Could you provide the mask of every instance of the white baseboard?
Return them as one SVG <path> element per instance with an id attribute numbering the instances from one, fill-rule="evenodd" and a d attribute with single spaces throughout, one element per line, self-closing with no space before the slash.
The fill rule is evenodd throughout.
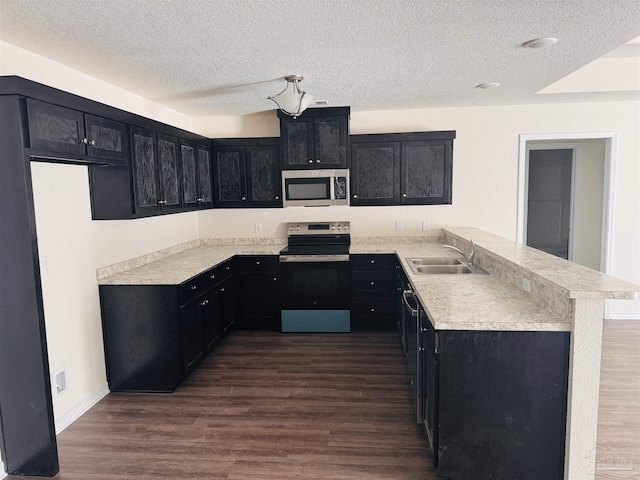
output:
<path id="1" fill-rule="evenodd" d="M 55 420 L 56 435 L 57 435 L 69 426 L 83 414 L 108 394 L 109 390 L 107 384 L 104 384 L 93 392 L 68 412 L 60 417 L 61 418 Z"/>
<path id="2" fill-rule="evenodd" d="M 623 320 L 636 321 L 640 321 L 640 316 L 636 314 L 614 314 L 609 316 L 609 319 L 614 320 Z"/>
<path id="3" fill-rule="evenodd" d="M 5 471 L 4 463 L 0 462 L 0 480 L 6 478 L 8 475 Z"/>

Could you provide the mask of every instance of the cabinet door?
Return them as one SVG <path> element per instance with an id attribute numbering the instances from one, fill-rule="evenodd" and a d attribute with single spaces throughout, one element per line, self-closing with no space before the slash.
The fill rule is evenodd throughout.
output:
<path id="1" fill-rule="evenodd" d="M 215 287 L 198 299 L 200 307 L 200 312 L 202 321 L 204 341 L 205 351 L 209 353 L 221 339 L 222 331 L 220 321 L 218 295 L 217 289 Z"/>
<path id="2" fill-rule="evenodd" d="M 199 204 L 197 170 L 195 145 L 189 142 L 184 141 L 180 141 L 180 152 L 182 176 L 182 199 L 183 207 L 188 208 L 197 208 Z"/>
<path id="3" fill-rule="evenodd" d="M 346 168 L 347 164 L 347 145 L 348 135 L 347 118 L 343 116 L 338 116 L 334 117 L 314 117 L 313 136 L 314 155 L 312 158 L 316 168 Z"/>
<path id="4" fill-rule="evenodd" d="M 314 156 L 313 135 L 313 118 L 299 118 L 295 119 L 289 118 L 282 118 L 280 123 L 281 131 L 281 144 L 283 159 L 283 169 L 299 169 L 316 168 Z"/>
<path id="5" fill-rule="evenodd" d="M 182 357 L 183 374 L 186 376 L 195 368 L 204 355 L 204 341 L 202 324 L 201 319 L 201 307 L 202 297 L 198 298 L 184 305 L 180 309 L 180 333 Z"/>
<path id="6" fill-rule="evenodd" d="M 354 143 L 351 147 L 351 205 L 392 205 L 398 202 L 399 194 L 399 182 L 400 148 L 397 142 L 378 142 L 374 143 Z"/>
<path id="7" fill-rule="evenodd" d="M 403 142 L 401 148 L 401 191 L 400 204 L 451 204 L 452 141 L 446 140 Z"/>
<path id="8" fill-rule="evenodd" d="M 158 187 L 158 177 L 156 157 L 156 138 L 154 133 L 146 130 L 132 127 L 131 132 L 132 158 L 132 169 L 134 180 L 135 209 L 137 214 L 156 211 L 160 210 L 161 202 L 160 193 Z"/>
<path id="9" fill-rule="evenodd" d="M 282 205 L 281 196 L 281 177 L 279 165 L 279 150 L 277 146 L 252 146 L 250 147 L 245 147 L 246 159 L 247 163 L 248 189 L 249 202 L 251 206 L 261 206 L 265 207 Z"/>
<path id="10" fill-rule="evenodd" d="M 29 133 L 29 148 L 80 155 L 86 155 L 86 147 L 83 141 L 84 137 L 84 120 L 81 112 L 46 103 L 27 99 L 27 109 Z"/>
<path id="11" fill-rule="evenodd" d="M 162 198 L 162 210 L 176 210 L 181 208 L 181 184 L 178 151 L 179 146 L 177 138 L 161 134 L 158 134 L 157 138 L 158 150 L 158 165 L 160 189 Z"/>
<path id="12" fill-rule="evenodd" d="M 253 329 L 267 329 L 276 330 L 280 329 L 280 315 L 278 297 L 278 280 L 275 272 L 249 272 L 251 273 L 241 273 L 240 278 L 241 283 L 240 324 L 242 328 Z"/>
<path id="13" fill-rule="evenodd" d="M 215 200 L 216 205 L 222 207 L 234 207 L 243 206 L 247 204 L 246 190 L 245 167 L 245 152 L 244 147 L 222 147 L 215 150 L 214 184 Z"/>
<path id="14" fill-rule="evenodd" d="M 213 193 L 211 171 L 211 158 L 209 146 L 199 145 L 197 147 L 197 159 L 198 181 L 198 189 L 201 208 L 211 208 L 213 205 Z"/>
<path id="15" fill-rule="evenodd" d="M 217 289 L 219 308 L 220 323 L 222 331 L 222 335 L 228 334 L 235 323 L 236 308 L 235 308 L 236 300 L 234 296 L 234 279 L 230 276 L 220 284 Z"/>
<path id="16" fill-rule="evenodd" d="M 87 143 L 87 153 L 89 156 L 102 158 L 111 160 L 107 163 L 115 165 L 126 165 L 128 156 L 127 133 L 127 125 L 122 123 L 107 119 L 90 115 L 85 115 L 85 127 Z"/>

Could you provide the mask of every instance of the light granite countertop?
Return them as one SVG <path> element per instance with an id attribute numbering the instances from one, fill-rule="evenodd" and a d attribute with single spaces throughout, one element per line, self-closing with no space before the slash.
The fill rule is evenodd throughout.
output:
<path id="1" fill-rule="evenodd" d="M 350 254 L 396 254 L 412 286 L 435 328 L 444 330 L 571 331 L 571 319 L 563 313 L 570 307 L 569 298 L 580 296 L 587 298 L 638 298 L 638 286 L 550 256 L 480 230 L 459 228 L 444 230 L 450 238 L 458 238 L 463 242 L 470 238 L 477 242 L 480 263 L 491 274 L 441 275 L 417 275 L 410 269 L 407 259 L 418 257 L 437 257 L 460 258 L 456 252 L 442 249 L 441 239 L 430 238 L 423 242 L 383 239 L 361 242 L 354 238 L 350 250 Z M 103 269 L 98 275 L 98 284 L 105 285 L 179 284 L 237 255 L 277 255 L 284 245 L 276 241 L 264 244 L 247 244 L 237 243 L 221 245 L 205 241 L 183 246 L 167 252 L 158 258 L 151 257 L 150 263 L 140 264 L 134 260 Z M 536 275 L 553 286 L 553 294 L 567 300 L 566 304 L 555 310 L 518 287 L 524 277 L 537 279 Z"/>

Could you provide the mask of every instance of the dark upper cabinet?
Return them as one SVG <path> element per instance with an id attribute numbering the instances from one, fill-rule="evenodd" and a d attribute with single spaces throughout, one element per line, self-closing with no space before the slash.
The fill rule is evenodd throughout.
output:
<path id="1" fill-rule="evenodd" d="M 196 148 L 194 143 L 184 141 L 180 141 L 180 153 L 182 176 L 182 200 L 184 208 L 197 208 L 199 196 L 198 193 L 198 167 L 196 159 Z"/>
<path id="2" fill-rule="evenodd" d="M 184 209 L 212 208 L 213 203 L 210 149 L 206 146 L 182 140 L 180 142 L 180 151 L 182 178 L 182 203 Z"/>
<path id="3" fill-rule="evenodd" d="M 281 193 L 281 178 L 279 166 L 279 154 L 278 139 L 265 138 L 261 139 L 232 139 L 216 140 L 213 148 L 214 186 L 215 204 L 219 207 L 278 207 L 282 206 Z"/>
<path id="4" fill-rule="evenodd" d="M 160 201 L 163 209 L 168 211 L 181 209 L 181 184 L 179 160 L 178 154 L 179 148 L 179 143 L 177 138 L 158 133 L 157 135 L 158 153 L 158 174 L 161 194 L 162 198 Z"/>
<path id="5" fill-rule="evenodd" d="M 244 147 L 220 147 L 214 149 L 214 185 L 215 205 L 221 207 L 237 207 L 247 205 L 246 177 L 245 154 Z"/>
<path id="6" fill-rule="evenodd" d="M 281 177 L 279 165 L 279 149 L 277 145 L 264 145 L 262 146 L 249 146 L 245 147 L 245 153 L 248 193 L 249 199 L 251 206 L 270 206 L 277 207 L 282 205 L 281 196 Z"/>
<path id="7" fill-rule="evenodd" d="M 27 98 L 26 104 L 29 133 L 29 148 L 69 156 L 70 160 L 108 165 L 123 166 L 127 164 L 129 146 L 127 140 L 127 124 L 87 114 L 71 109 Z"/>
<path id="8" fill-rule="evenodd" d="M 330 108 L 314 108 L 306 110 L 303 114 L 295 119 L 279 111 L 282 160 L 282 169 L 305 169 L 346 168 L 349 136 L 348 120 L 350 107 L 332 107 Z"/>
<path id="9" fill-rule="evenodd" d="M 132 156 L 132 171 L 134 187 L 135 201 L 135 213 L 141 213 L 161 211 L 161 200 L 158 182 L 158 170 L 156 156 L 156 136 L 154 132 L 138 128 L 131 128 L 131 134 Z"/>
<path id="10" fill-rule="evenodd" d="M 401 161 L 400 188 L 401 192 L 400 203 L 405 204 L 450 204 L 452 195 L 452 140 L 430 140 L 426 141 L 405 142 L 401 143 Z"/>
<path id="11" fill-rule="evenodd" d="M 353 143 L 351 147 L 351 167 L 350 171 L 351 181 L 351 205 L 390 205 L 395 203 L 399 197 L 400 149 L 397 142 L 375 142 L 371 143 Z"/>
<path id="12" fill-rule="evenodd" d="M 197 167 L 198 181 L 197 179 L 199 206 L 201 208 L 211 208 L 213 205 L 213 189 L 211 163 L 211 154 L 210 147 L 207 145 L 198 144 L 196 153 L 197 163 Z"/>
<path id="13" fill-rule="evenodd" d="M 444 132 L 425 132 L 398 134 L 357 135 L 351 137 L 351 205 L 449 204 L 452 200 L 452 159 L 454 131 Z"/>
<path id="14" fill-rule="evenodd" d="M 175 211 L 181 209 L 181 183 L 178 150 L 179 146 L 177 138 L 134 127 L 131 128 L 132 158 L 132 171 L 135 194 L 135 214 L 146 214 L 161 211 Z"/>

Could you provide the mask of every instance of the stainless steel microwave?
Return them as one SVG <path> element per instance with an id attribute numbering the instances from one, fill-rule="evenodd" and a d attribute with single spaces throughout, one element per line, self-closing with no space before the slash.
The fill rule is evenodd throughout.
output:
<path id="1" fill-rule="evenodd" d="M 349 169 L 323 169 L 321 170 L 286 170 L 282 171 L 283 206 L 314 206 L 349 205 Z"/>

